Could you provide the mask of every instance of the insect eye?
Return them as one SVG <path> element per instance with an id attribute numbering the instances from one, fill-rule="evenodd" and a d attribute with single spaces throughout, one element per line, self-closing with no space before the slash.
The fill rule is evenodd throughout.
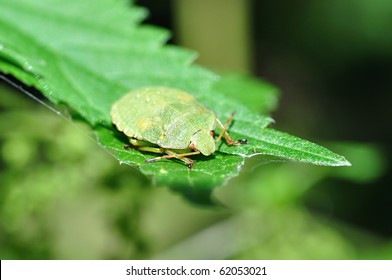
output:
<path id="1" fill-rule="evenodd" d="M 209 133 L 211 136 L 214 136 L 214 131 L 211 130 Z"/>
<path id="2" fill-rule="evenodd" d="M 189 146 L 190 149 L 193 150 L 195 149 L 195 147 L 194 143 L 191 143 Z"/>

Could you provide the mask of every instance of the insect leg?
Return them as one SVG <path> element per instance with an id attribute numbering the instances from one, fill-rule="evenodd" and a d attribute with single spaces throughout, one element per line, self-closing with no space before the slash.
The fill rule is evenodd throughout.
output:
<path id="1" fill-rule="evenodd" d="M 227 131 L 227 127 L 230 123 L 233 117 L 235 112 L 232 112 L 228 118 L 225 123 L 225 124 L 224 126 L 218 118 L 217 121 L 222 130 L 217 139 L 216 140 L 217 143 L 226 132 L 227 135 L 226 129 Z"/>
<path id="2" fill-rule="evenodd" d="M 147 141 L 137 139 L 132 137 L 133 138 L 129 138 L 129 141 L 132 146 L 140 147 L 144 147 L 146 146 L 150 147 L 154 145 L 153 144 Z"/>
<path id="3" fill-rule="evenodd" d="M 130 138 L 130 144 L 126 145 L 125 148 L 133 148 L 142 151 L 157 153 L 164 154 L 166 153 L 168 155 L 165 155 L 145 160 L 146 163 L 149 163 L 157 161 L 163 159 L 169 159 L 174 158 L 178 159 L 182 161 L 187 165 L 189 169 L 192 169 L 193 165 L 193 161 L 189 158 L 187 158 L 187 156 L 196 155 L 201 153 L 198 151 L 189 152 L 186 150 L 178 151 L 176 152 L 172 150 L 164 148 L 158 147 L 152 147 L 152 143 L 134 138 Z"/>
<path id="4" fill-rule="evenodd" d="M 165 153 L 165 148 L 151 147 L 142 147 L 144 146 L 138 147 L 136 145 L 135 149 L 137 149 L 139 151 L 143 151 L 155 153 L 161 153 L 159 154 Z"/>
<path id="5" fill-rule="evenodd" d="M 175 158 L 180 160 L 187 164 L 187 165 L 189 169 L 192 169 L 193 165 L 193 161 L 189 158 L 187 158 L 187 156 L 196 155 L 201 153 L 198 151 L 191 152 L 187 153 L 183 153 L 179 154 L 173 151 L 168 149 L 164 149 L 167 154 L 167 155 L 162 156 L 146 160 L 144 161 L 148 163 L 149 163 L 157 161 L 163 159 L 168 159 Z"/>
<path id="6" fill-rule="evenodd" d="M 230 136 L 227 131 L 227 127 L 228 127 L 233 117 L 235 112 L 232 112 L 226 121 L 224 126 L 221 121 L 217 118 L 216 120 L 218 124 L 221 128 L 222 130 L 217 139 L 216 140 L 217 143 L 222 137 L 222 135 L 225 139 L 228 145 L 234 145 L 245 144 L 247 143 L 247 139 L 241 139 L 234 141 Z"/>
<path id="7" fill-rule="evenodd" d="M 123 147 L 126 149 L 135 149 L 140 151 L 144 151 L 156 153 L 161 153 L 161 154 L 165 153 L 165 148 L 155 147 L 152 146 L 153 144 L 147 141 L 140 140 L 135 138 L 129 138 L 130 144 L 127 144 Z"/>

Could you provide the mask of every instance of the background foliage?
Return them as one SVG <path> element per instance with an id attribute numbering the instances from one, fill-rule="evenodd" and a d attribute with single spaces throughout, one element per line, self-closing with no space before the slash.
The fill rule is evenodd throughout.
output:
<path id="1" fill-rule="evenodd" d="M 371 223 L 359 215 L 358 209 L 370 205 L 372 196 L 365 196 L 367 186 L 375 185 L 379 197 L 383 187 L 378 182 L 387 175 L 388 159 L 384 156 L 386 147 L 377 143 L 367 144 L 359 137 L 346 137 L 363 142 L 353 143 L 326 144 L 348 157 L 354 166 L 348 169 L 335 169 L 288 163 L 265 164 L 265 159 L 253 157 L 246 163 L 242 174 L 214 192 L 214 198 L 227 208 L 198 208 L 163 188 L 151 187 L 147 179 L 134 170 L 118 164 L 109 155 L 93 144 L 80 130 L 90 133 L 83 123 L 76 124 L 79 129 L 22 96 L 2 87 L 1 98 L 1 174 L 0 181 L 1 219 L 0 242 L 2 258 L 245 258 L 390 258 L 392 247 L 388 233 L 391 225 L 386 216 L 387 211 L 376 207 Z M 274 118 L 286 120 L 280 127 L 293 133 L 311 127 L 308 122 L 321 119 L 324 113 L 294 97 L 296 110 L 291 124 L 279 110 Z M 302 131 L 302 135 L 330 139 L 339 139 L 339 133 L 331 133 L 333 124 L 339 132 L 340 121 L 333 116 L 325 121 L 323 129 Z M 287 102 L 284 96 L 297 93 L 299 87 L 306 93 L 307 87 L 292 86 L 284 80 L 280 83 L 270 66 L 263 62 L 264 74 L 283 88 L 283 108 Z M 290 69 L 303 69 L 288 58 L 283 63 L 286 67 L 278 67 L 290 78 Z M 273 42 L 274 34 L 264 31 L 264 36 L 256 36 L 256 43 L 261 39 Z M 279 38 L 290 36 L 290 32 L 281 32 Z M 278 8 L 269 3 L 271 11 Z M 265 24 L 274 27 L 272 20 Z M 272 101 L 268 108 L 276 107 Z M 272 65 L 278 65 L 271 57 Z M 231 88 L 229 79 L 227 88 Z M 239 78 L 231 77 L 231 81 Z"/>

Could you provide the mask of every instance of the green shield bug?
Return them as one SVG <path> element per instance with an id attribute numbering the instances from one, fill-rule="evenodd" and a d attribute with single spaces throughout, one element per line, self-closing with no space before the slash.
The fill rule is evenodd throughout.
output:
<path id="1" fill-rule="evenodd" d="M 215 113 L 197 101 L 192 95 L 178 89 L 163 87 L 144 87 L 132 91 L 126 94 L 112 105 L 111 112 L 112 121 L 120 132 L 121 130 L 129 139 L 131 145 L 126 146 L 142 151 L 165 154 L 166 155 L 146 160 L 148 163 L 163 159 L 176 158 L 186 163 L 190 170 L 193 166 L 193 161 L 188 157 L 194 155 L 201 154 L 208 156 L 215 152 L 216 147 L 215 143 L 224 137 L 228 145 L 237 145 L 246 143 L 247 139 L 241 139 L 233 142 L 226 129 L 232 118 L 233 114 L 230 115 L 224 126 Z M 221 132 L 215 140 L 213 136 L 216 125 L 221 128 Z"/>

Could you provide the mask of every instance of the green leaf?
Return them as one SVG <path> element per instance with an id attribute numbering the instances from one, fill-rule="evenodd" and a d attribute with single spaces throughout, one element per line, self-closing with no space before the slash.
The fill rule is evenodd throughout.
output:
<path id="1" fill-rule="evenodd" d="M 291 160 L 319 165 L 330 166 L 350 166 L 351 164 L 342 156 L 336 154 L 323 147 L 299 138 L 270 128 L 266 128 L 258 131 L 247 131 L 246 135 L 250 144 L 241 146 L 236 149 L 232 147 L 224 146 L 220 149 L 221 152 L 225 152 L 247 156 L 264 155 L 269 155 L 286 159 Z M 243 134 L 231 133 L 239 138 L 244 136 Z"/>
<path id="2" fill-rule="evenodd" d="M 92 1 L 82 0 L 2 0 L 0 12 L 0 70 L 14 76 L 21 81 L 38 89 L 52 102 L 64 104 L 79 115 L 95 129 L 100 143 L 104 148 L 111 150 L 117 159 L 122 163 L 138 166 L 143 173 L 152 176 L 158 183 L 178 189 L 191 197 L 197 197 L 197 193 L 209 193 L 214 186 L 220 185 L 233 176 L 237 175 L 245 157 L 262 153 L 275 155 L 306 162 L 328 165 L 338 165 L 342 158 L 318 146 L 294 137 L 264 129 L 272 120 L 251 110 L 249 100 L 266 101 L 257 108 L 265 112 L 274 108 L 276 100 L 276 94 L 264 89 L 260 91 L 260 99 L 253 93 L 240 104 L 230 90 L 230 85 L 235 85 L 235 92 L 241 92 L 244 96 L 248 92 L 259 92 L 258 88 L 266 85 L 244 78 L 224 78 L 216 84 L 218 77 L 207 70 L 191 64 L 196 54 L 176 47 L 163 45 L 168 37 L 167 31 L 149 26 L 141 26 L 140 22 L 146 14 L 145 10 L 127 4 L 129 1 L 103 0 Z M 191 172 L 182 164 L 175 161 L 162 161 L 147 165 L 143 160 L 156 156 L 132 150 L 124 150 L 122 145 L 128 141 L 112 126 L 109 113 L 111 104 L 128 91 L 139 87 L 157 85 L 176 87 L 191 93 L 207 106 L 216 112 L 218 117 L 224 121 L 235 110 L 235 118 L 230 129 L 234 137 L 248 138 L 250 143 L 239 147 L 230 147 L 222 143 L 218 152 L 209 157 L 195 157 L 195 167 Z"/>

